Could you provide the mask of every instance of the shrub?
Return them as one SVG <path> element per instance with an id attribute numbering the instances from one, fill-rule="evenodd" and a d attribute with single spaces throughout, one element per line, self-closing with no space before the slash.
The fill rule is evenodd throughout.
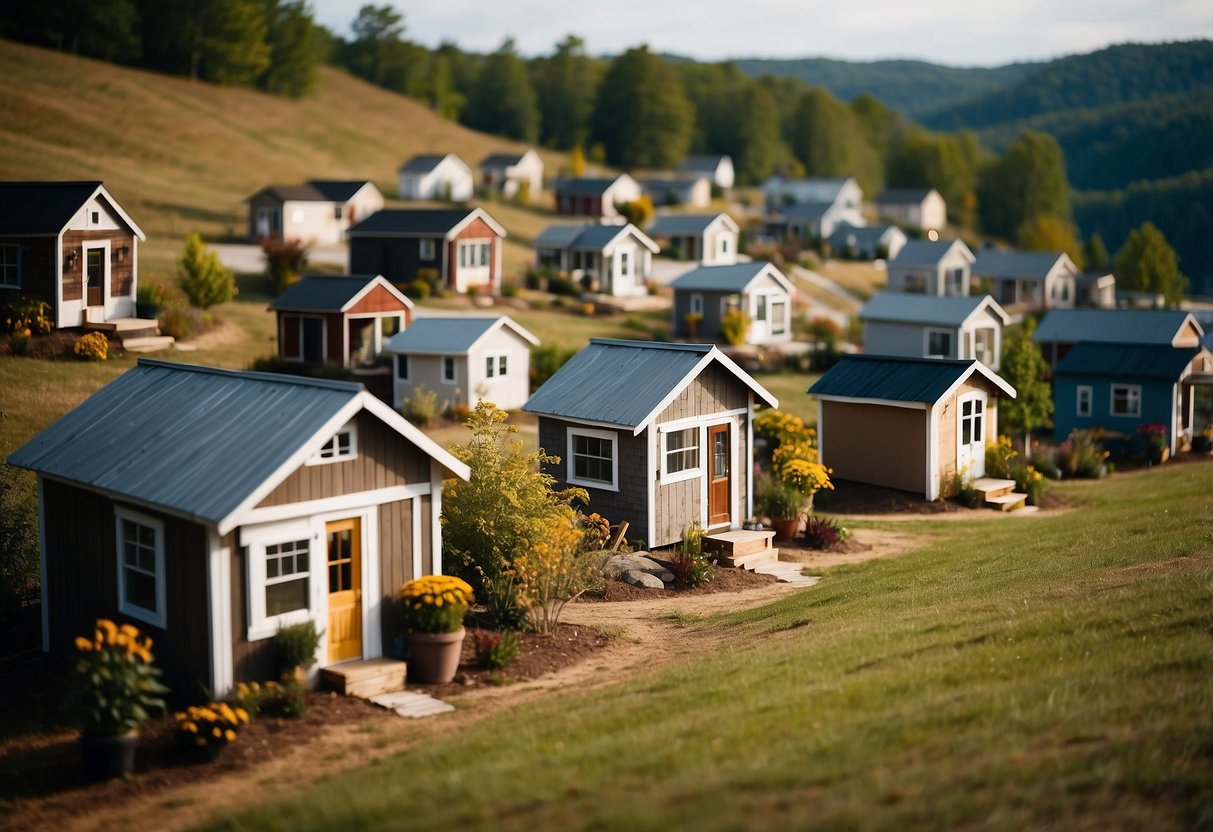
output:
<path id="1" fill-rule="evenodd" d="M 596 584 L 599 575 L 593 558 L 579 550 L 583 533 L 577 526 L 575 512 L 567 506 L 563 506 L 546 516 L 535 540 L 525 552 L 515 555 L 509 570 L 516 576 L 520 600 L 527 609 L 532 629 L 547 636 L 555 631 L 565 605 Z"/>
<path id="2" fill-rule="evenodd" d="M 5 554 L 0 559 L 0 625 L 35 597 L 40 581 L 40 567 L 36 500 L 32 484 L 32 478 L 5 463 L 0 463 L 0 552 Z"/>
<path id="3" fill-rule="evenodd" d="M 189 307 L 184 298 L 180 296 L 173 296 L 162 306 L 158 318 L 158 325 L 162 334 L 168 335 L 180 340 L 187 338 L 202 325 L 201 315 L 198 310 Z"/>
<path id="4" fill-rule="evenodd" d="M 429 390 L 423 385 L 419 384 L 413 391 L 413 395 L 404 399 L 402 403 L 402 412 L 405 417 L 419 426 L 423 427 L 431 422 L 439 413 L 437 392 Z"/>
<path id="5" fill-rule="evenodd" d="M 532 391 L 536 390 L 574 355 L 577 351 L 562 348 L 554 343 L 548 343 L 535 347 L 531 350 L 530 373 L 530 387 Z"/>
<path id="6" fill-rule="evenodd" d="M 280 294 L 300 279 L 308 264 L 309 247 L 299 239 L 281 240 L 269 238 L 260 241 L 266 265 L 266 274 L 276 295 Z"/>
<path id="7" fill-rule="evenodd" d="M 89 332 L 77 339 L 73 348 L 75 356 L 84 360 L 97 361 L 104 361 L 108 359 L 108 340 L 102 332 Z"/>
<path id="8" fill-rule="evenodd" d="M 430 284 L 421 278 L 416 278 L 404 286 L 404 292 L 408 298 L 419 300 L 426 300 L 431 296 L 432 292 Z"/>
<path id="9" fill-rule="evenodd" d="M 519 638 L 516 632 L 508 630 L 500 633 L 491 633 L 477 630 L 472 633 L 474 650 L 477 663 L 482 667 L 488 669 L 500 669 L 505 667 L 517 657 L 519 650 Z"/>
<path id="10" fill-rule="evenodd" d="M 0 332 L 13 335 L 22 335 L 28 338 L 31 335 L 44 335 L 52 332 L 53 324 L 49 316 L 49 305 L 39 299 L 22 296 L 0 306 L 0 322 L 3 326 Z"/>
<path id="11" fill-rule="evenodd" d="M 1102 478 L 1107 472 L 1106 460 L 1110 454 L 1101 446 L 1102 431 L 1098 429 L 1074 430 L 1070 435 L 1058 448 L 1056 454 L 1057 465 L 1064 477 L 1095 478 Z"/>
<path id="12" fill-rule="evenodd" d="M 574 297 L 580 295 L 582 287 L 567 274 L 561 273 L 550 276 L 548 280 L 548 291 L 557 296 Z"/>
<path id="13" fill-rule="evenodd" d="M 323 631 L 317 631 L 314 621 L 309 620 L 279 628 L 274 640 L 274 648 L 279 660 L 280 668 L 287 671 L 300 667 L 307 667 L 314 663 L 316 652 L 319 646 Z"/>
<path id="14" fill-rule="evenodd" d="M 803 543 L 810 548 L 818 550 L 826 550 L 848 539 L 849 533 L 847 529 L 833 519 L 819 515 L 811 515 L 806 519 L 804 531 L 799 536 Z"/>
<path id="15" fill-rule="evenodd" d="M 193 233 L 187 236 L 184 251 L 178 263 L 178 278 L 181 288 L 193 306 L 203 309 L 232 300 L 237 292 L 234 277 L 231 271 L 222 265 L 215 251 L 207 251 L 200 235 Z"/>
<path id="16" fill-rule="evenodd" d="M 972 477 L 964 472 L 957 472 L 954 476 L 952 485 L 953 495 L 959 503 L 969 508 L 978 508 L 982 503 L 982 494 L 974 486 Z"/>
<path id="17" fill-rule="evenodd" d="M 137 628 L 129 624 L 118 625 L 108 619 L 98 619 L 92 637 L 81 636 L 74 639 L 78 657 L 75 667 L 75 703 L 80 714 L 84 734 L 96 737 L 115 737 L 137 728 L 148 719 L 152 710 L 163 710 L 164 702 L 161 696 L 169 690 L 160 683 L 160 670 L 154 666 L 154 658 L 150 650 L 153 639 L 141 635 Z"/>
<path id="18" fill-rule="evenodd" d="M 688 587 L 697 587 L 712 580 L 716 566 L 703 554 L 702 545 L 703 530 L 697 522 L 684 529 L 681 541 L 671 559 L 671 566 L 677 582 Z"/>
<path id="19" fill-rule="evenodd" d="M 464 581 L 457 577 L 446 575 L 430 575 L 408 581 L 400 587 L 399 594 L 404 603 L 406 632 L 435 633 L 456 633 L 463 625 L 463 618 L 468 608 L 474 601 L 473 589 Z"/>
<path id="20" fill-rule="evenodd" d="M 496 627 L 500 630 L 519 630 L 527 623 L 527 609 L 520 603 L 514 574 L 510 573 L 482 579 L 481 597 Z"/>
<path id="21" fill-rule="evenodd" d="M 720 325 L 721 335 L 727 344 L 737 346 L 745 343 L 750 329 L 750 317 L 739 309 L 730 309 L 721 318 Z"/>
<path id="22" fill-rule="evenodd" d="M 1011 440 L 1004 435 L 1000 435 L 996 443 L 986 447 L 985 466 L 987 476 L 1005 479 L 1013 478 L 1013 468 L 1018 454 L 1012 447 Z"/>
<path id="23" fill-rule="evenodd" d="M 438 295 L 442 294 L 441 275 L 439 269 L 431 267 L 419 268 L 417 274 L 417 278 L 425 282 L 430 288 L 432 295 Z"/>
<path id="24" fill-rule="evenodd" d="M 174 715 L 177 736 L 181 742 L 197 748 L 224 746 L 235 741 L 239 730 L 250 721 L 250 714 L 246 709 L 219 702 L 201 706 L 190 706 L 186 711 L 178 712 Z"/>
<path id="25" fill-rule="evenodd" d="M 502 281 L 500 289 L 500 293 L 503 298 L 515 298 L 519 296 L 520 287 L 516 281 Z"/>
<path id="26" fill-rule="evenodd" d="M 1016 467 L 1013 472 L 1017 490 L 1027 495 L 1026 502 L 1030 505 L 1040 505 L 1047 489 L 1047 485 L 1044 475 L 1030 464 Z"/>

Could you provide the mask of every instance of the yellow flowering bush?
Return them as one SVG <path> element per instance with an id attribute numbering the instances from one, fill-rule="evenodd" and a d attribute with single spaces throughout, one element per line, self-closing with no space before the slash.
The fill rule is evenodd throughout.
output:
<path id="1" fill-rule="evenodd" d="M 199 748 L 218 746 L 225 746 L 236 740 L 238 731 L 250 722 L 250 715 L 246 709 L 238 706 L 234 707 L 224 702 L 213 702 L 204 706 L 192 706 L 174 715 L 178 737 L 183 743 Z"/>
<path id="2" fill-rule="evenodd" d="M 46 302 L 26 297 L 19 298 L 0 306 L 0 322 L 2 322 L 2 331 L 7 334 L 20 335 L 27 338 L 32 334 L 45 335 L 52 331 L 53 325 L 49 315 L 49 306 Z"/>
<path id="3" fill-rule="evenodd" d="M 793 489 L 804 497 L 799 509 L 786 516 L 798 517 L 804 505 L 818 490 L 834 488 L 829 478 L 831 471 L 821 463 L 816 445 L 816 429 L 806 425 L 799 416 L 774 409 L 767 409 L 754 418 L 754 432 L 775 445 L 771 458 L 771 471 L 773 478 L 787 489 Z"/>
<path id="4" fill-rule="evenodd" d="M 85 360 L 104 361 L 108 359 L 108 341 L 103 333 L 97 332 L 90 332 L 80 337 L 75 343 L 73 351 L 76 356 Z"/>
<path id="5" fill-rule="evenodd" d="M 143 636 L 134 625 L 117 623 L 105 618 L 97 620 L 92 636 L 78 636 L 75 641 L 78 657 L 75 668 L 75 701 L 82 718 L 82 728 L 87 735 L 101 737 L 118 736 L 136 728 L 148 719 L 152 710 L 163 710 L 164 702 L 161 696 L 169 690 L 160 683 L 160 670 L 153 665 L 152 638 Z"/>
<path id="6" fill-rule="evenodd" d="M 457 577 L 445 575 L 430 575 L 406 582 L 399 590 L 399 596 L 404 603 L 407 632 L 440 633 L 457 632 L 463 625 L 463 618 L 468 608 L 474 601 L 472 589 L 469 584 Z"/>
<path id="7" fill-rule="evenodd" d="M 533 629 L 540 634 L 550 634 L 555 630 L 564 606 L 595 584 L 601 573 L 596 569 L 593 557 L 585 552 L 582 546 L 586 533 L 580 526 L 579 517 L 573 509 L 566 507 L 547 518 L 540 540 L 527 551 L 516 556 L 509 574 L 515 579 L 519 605 L 526 609 Z"/>

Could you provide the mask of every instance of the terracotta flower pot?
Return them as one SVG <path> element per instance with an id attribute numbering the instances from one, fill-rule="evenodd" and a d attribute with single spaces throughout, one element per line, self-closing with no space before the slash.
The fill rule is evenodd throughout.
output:
<path id="1" fill-rule="evenodd" d="M 771 521 L 776 534 L 776 539 L 787 540 L 793 540 L 799 528 L 800 521 L 799 518 L 775 518 Z"/>
<path id="2" fill-rule="evenodd" d="M 80 739 L 83 760 L 86 776 L 92 781 L 106 781 L 133 773 L 135 765 L 135 755 L 138 742 L 138 730 L 132 730 L 117 736 L 95 736 L 83 734 Z"/>
<path id="3" fill-rule="evenodd" d="M 429 633 L 413 632 L 408 635 L 411 657 L 408 668 L 408 677 L 415 681 L 425 683 L 446 683 L 452 681 L 458 668 L 466 630 L 462 626 L 458 631 L 447 633 Z"/>

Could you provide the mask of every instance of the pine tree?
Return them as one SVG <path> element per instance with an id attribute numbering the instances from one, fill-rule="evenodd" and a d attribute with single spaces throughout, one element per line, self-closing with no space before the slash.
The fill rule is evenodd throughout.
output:
<path id="1" fill-rule="evenodd" d="M 514 40 L 507 38 L 498 50 L 487 57 L 482 66 L 475 86 L 470 97 L 467 124 L 477 129 L 529 143 L 537 141 L 539 133 L 539 112 L 534 91 L 524 62 L 517 53 Z"/>
<path id="2" fill-rule="evenodd" d="M 672 168 L 683 161 L 689 148 L 693 123 L 693 114 L 678 71 L 644 47 L 630 49 L 612 62 L 601 84 L 593 119 L 594 135 L 603 146 L 607 162 L 623 167 Z"/>
<path id="3" fill-rule="evenodd" d="M 203 309 L 232 300 L 237 292 L 232 272 L 220 263 L 217 253 L 207 250 L 200 235 L 192 233 L 187 236 L 184 250 L 178 264 L 178 277 L 180 285 L 193 306 Z"/>

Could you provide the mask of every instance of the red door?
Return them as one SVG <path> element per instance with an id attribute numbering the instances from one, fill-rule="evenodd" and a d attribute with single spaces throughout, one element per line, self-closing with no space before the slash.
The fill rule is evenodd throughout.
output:
<path id="1" fill-rule="evenodd" d="M 710 473 L 708 491 L 708 521 L 709 527 L 731 522 L 730 503 L 731 488 L 730 467 L 730 451 L 729 424 L 723 424 L 708 427 L 708 443 L 710 455 Z"/>

